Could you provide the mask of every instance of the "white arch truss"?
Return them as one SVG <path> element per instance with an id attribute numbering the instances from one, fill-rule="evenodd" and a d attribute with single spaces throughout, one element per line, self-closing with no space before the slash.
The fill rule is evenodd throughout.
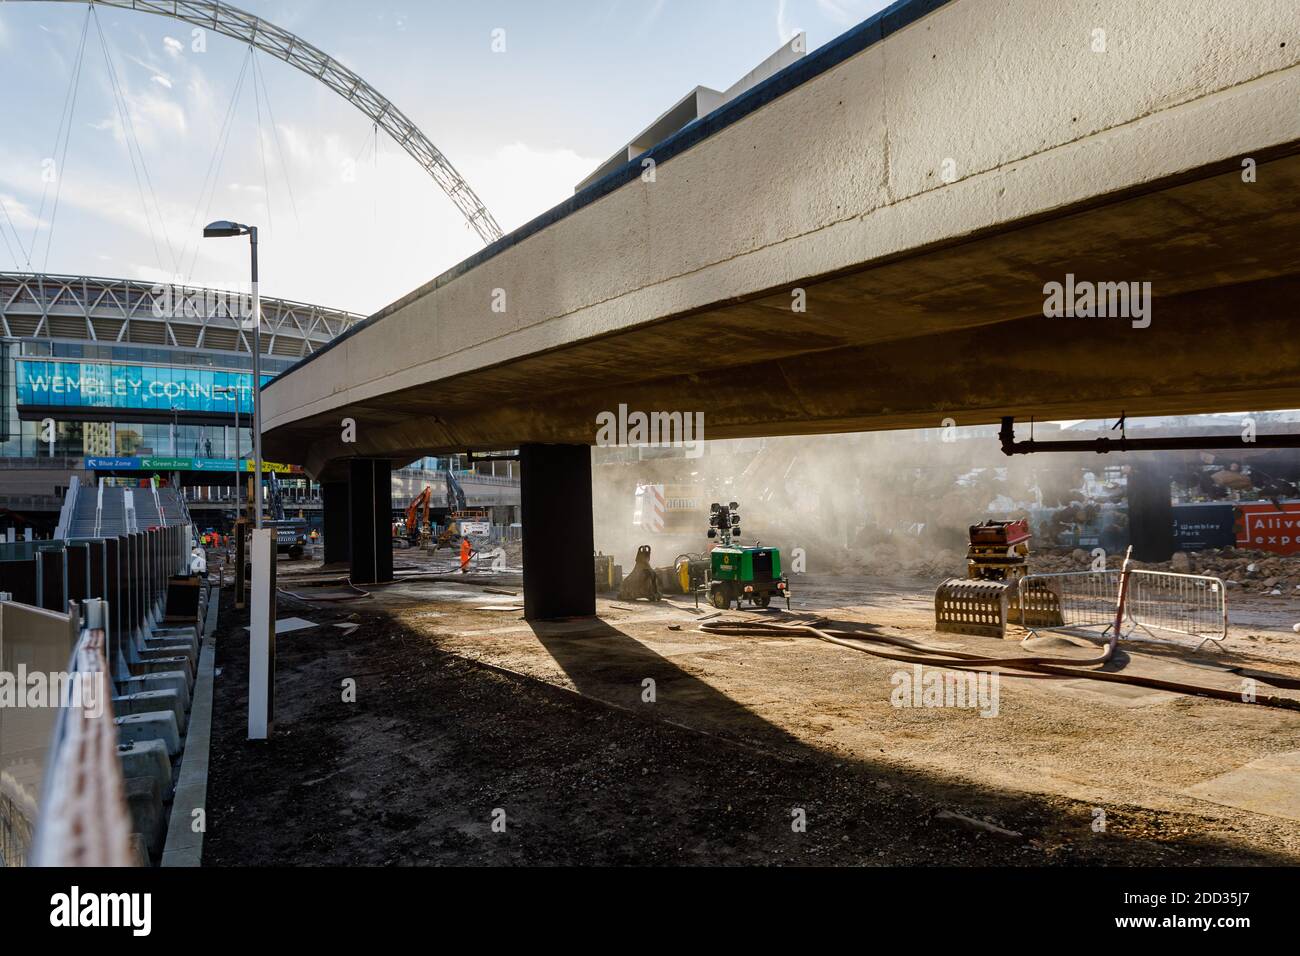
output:
<path id="1" fill-rule="evenodd" d="M 157 14 L 205 28 L 251 45 L 293 66 L 324 84 L 367 116 L 420 164 L 458 208 L 486 245 L 502 237 L 502 231 L 487 208 L 446 157 L 405 114 L 356 73 L 305 40 L 261 18 L 226 3 L 207 0 L 46 0 L 50 2 L 84 3 Z"/>

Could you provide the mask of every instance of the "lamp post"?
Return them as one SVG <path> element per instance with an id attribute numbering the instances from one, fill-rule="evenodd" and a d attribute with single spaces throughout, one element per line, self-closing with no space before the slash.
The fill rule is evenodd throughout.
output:
<path id="1" fill-rule="evenodd" d="M 248 235 L 250 240 L 253 326 L 253 434 L 255 477 L 253 506 L 255 519 L 252 554 L 253 587 L 250 614 L 248 721 L 248 738 L 265 741 L 271 734 L 274 710 L 275 634 L 276 587 L 275 582 L 276 549 L 273 530 L 263 529 L 262 510 L 262 471 L 260 385 L 260 298 L 258 281 L 257 227 L 226 221 L 217 221 L 207 225 L 202 232 L 205 239 Z M 238 582 L 243 583 L 242 557 L 237 570 Z"/>
<path id="2" fill-rule="evenodd" d="M 262 495 L 261 491 L 262 473 L 260 389 L 260 330 L 261 320 L 258 275 L 257 227 L 226 221 L 216 221 L 203 228 L 204 238 L 216 238 L 248 235 L 250 239 L 253 325 L 253 434 L 255 477 L 255 493 L 253 503 L 256 529 L 262 529 Z"/>

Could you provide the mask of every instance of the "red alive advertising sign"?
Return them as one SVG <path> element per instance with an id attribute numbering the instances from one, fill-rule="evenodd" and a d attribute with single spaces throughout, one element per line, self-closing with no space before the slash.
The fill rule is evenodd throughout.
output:
<path id="1" fill-rule="evenodd" d="M 1237 547 L 1264 550 L 1287 555 L 1300 553 L 1300 502 L 1282 502 L 1282 511 L 1272 503 L 1237 505 Z"/>

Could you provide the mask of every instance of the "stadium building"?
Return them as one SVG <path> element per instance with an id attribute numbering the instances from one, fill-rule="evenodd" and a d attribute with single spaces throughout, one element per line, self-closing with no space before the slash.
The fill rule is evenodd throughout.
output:
<path id="1" fill-rule="evenodd" d="M 46 534 L 52 530 L 73 474 L 86 484 L 106 476 L 124 482 L 158 479 L 183 485 L 192 508 L 228 512 L 234 492 L 237 456 L 244 470 L 251 473 L 252 333 L 241 328 L 241 317 L 250 314 L 249 296 L 218 290 L 84 276 L 0 273 L 0 527 Z M 262 297 L 261 373 L 264 382 L 346 330 L 362 316 L 298 302 Z M 318 491 L 296 467 L 271 463 L 290 502 L 318 500 Z"/>

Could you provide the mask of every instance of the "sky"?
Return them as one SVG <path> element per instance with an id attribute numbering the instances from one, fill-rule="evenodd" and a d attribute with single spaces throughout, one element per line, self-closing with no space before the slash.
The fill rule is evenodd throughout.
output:
<path id="1" fill-rule="evenodd" d="M 262 294 L 371 314 L 475 252 L 482 243 L 427 173 L 354 106 L 292 66 L 230 38 L 158 15 L 101 7 L 88 19 L 86 3 L 0 0 L 0 234 L 0 269 L 233 286 L 247 277 L 247 248 L 243 239 L 199 240 L 202 224 L 220 218 L 258 224 Z M 507 232 L 567 198 L 580 180 L 697 84 L 724 90 L 800 30 L 813 51 L 888 4 L 886 0 L 460 0 L 456 1 L 239 0 L 240 7 L 307 40 L 359 74 L 412 119 L 468 182 Z"/>

